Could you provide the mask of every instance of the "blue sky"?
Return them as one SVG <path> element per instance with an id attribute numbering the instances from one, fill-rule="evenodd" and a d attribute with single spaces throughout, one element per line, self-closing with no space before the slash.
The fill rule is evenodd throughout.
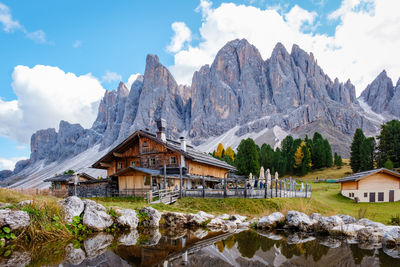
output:
<path id="1" fill-rule="evenodd" d="M 350 45 L 341 40 L 336 27 L 343 24 L 349 29 L 343 33 L 348 34 L 351 28 L 345 19 L 355 15 L 371 16 L 370 7 L 362 9 L 367 3 L 363 3 L 347 7 L 345 1 L 310 0 L 306 1 L 270 1 L 266 0 L 224 1 L 190 1 L 186 0 L 132 1 L 14 1 L 0 0 L 0 100 L 0 169 L 6 165 L 1 165 L 1 160 L 28 157 L 30 152 L 28 135 L 41 128 L 57 127 L 55 122 L 64 119 L 69 119 L 70 114 L 56 116 L 46 125 L 47 117 L 40 114 L 52 114 L 53 110 L 44 110 L 36 116 L 37 120 L 27 119 L 28 115 L 47 103 L 36 103 L 35 109 L 29 110 L 28 100 L 23 98 L 24 94 L 33 101 L 39 101 L 46 96 L 36 99 L 29 95 L 31 88 L 41 87 L 40 94 L 45 95 L 48 87 L 37 85 L 31 87 L 30 82 L 37 84 L 32 69 L 37 65 L 56 67 L 66 73 L 72 73 L 79 77 L 90 73 L 100 84 L 93 84 L 93 103 L 98 103 L 103 88 L 109 90 L 116 89 L 120 77 L 125 83 L 132 74 L 144 72 L 145 58 L 148 53 L 157 54 L 163 64 L 170 67 L 178 81 L 184 81 L 199 66 L 210 62 L 220 44 L 212 39 L 213 23 L 224 24 L 224 16 L 231 11 L 250 10 L 267 21 L 278 14 L 285 31 L 288 23 L 294 37 L 268 36 L 262 39 L 246 35 L 249 30 L 226 33 L 226 40 L 221 37 L 221 45 L 232 36 L 239 38 L 247 38 L 258 47 L 264 47 L 261 54 L 267 58 L 273 44 L 281 40 L 287 47 L 294 43 L 299 43 L 308 51 L 313 51 L 320 58 L 324 68 L 331 69 L 328 73 L 341 78 L 359 77 L 345 69 L 333 66 L 330 60 L 335 56 L 325 52 L 328 46 L 333 44 L 345 48 Z M 190 32 L 190 36 L 182 41 L 178 49 L 171 51 L 168 47 L 173 37 L 180 35 L 170 27 L 175 22 L 181 22 Z M 179 58 L 196 60 L 196 49 L 207 55 L 206 60 L 196 62 L 189 66 L 179 62 Z M 276 25 L 251 25 L 251 18 L 237 17 L 237 21 L 253 29 L 267 29 Z M 38 70 L 43 80 L 53 78 L 53 71 Z M 5 20 L 1 21 L 1 14 L 8 14 L 14 23 L 7 28 Z M 375 69 L 368 70 L 371 77 L 386 65 L 378 62 Z M 71 115 L 71 121 L 90 125 L 90 121 L 81 121 Z M 116 78 L 110 81 L 105 80 L 106 73 L 113 73 Z M 342 8 L 343 12 L 332 19 L 329 15 Z M 225 36 L 224 29 L 218 29 L 214 35 Z M 70 88 L 63 87 L 59 97 L 63 97 Z M 23 70 L 15 70 L 18 65 L 27 67 Z M 198 6 L 202 3 L 210 8 L 202 9 Z M 95 114 L 91 114 L 90 120 L 94 119 Z M 275 10 L 267 14 L 265 10 Z M 222 3 L 234 3 L 229 6 Z M 271 38 L 271 44 L 265 42 Z M 209 44 L 215 42 L 215 48 Z M 367 83 L 360 80 L 360 85 Z M 51 87 L 59 87 L 57 83 Z M 361 12 L 367 10 L 367 15 Z M 316 44 L 323 44 L 320 48 Z M 359 0 L 363 2 L 374 1 Z"/>

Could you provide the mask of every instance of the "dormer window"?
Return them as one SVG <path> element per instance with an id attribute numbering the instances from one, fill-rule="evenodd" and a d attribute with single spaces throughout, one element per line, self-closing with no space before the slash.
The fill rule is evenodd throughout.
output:
<path id="1" fill-rule="evenodd" d="M 173 165 L 177 163 L 177 160 L 175 156 L 171 156 L 170 159 L 170 164 Z"/>

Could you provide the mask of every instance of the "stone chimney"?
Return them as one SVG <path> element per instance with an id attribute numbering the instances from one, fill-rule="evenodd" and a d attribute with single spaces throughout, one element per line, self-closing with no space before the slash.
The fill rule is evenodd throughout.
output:
<path id="1" fill-rule="evenodd" d="M 165 132 L 166 128 L 166 121 L 165 119 L 161 119 L 157 121 L 156 120 L 158 130 L 157 133 L 157 138 L 161 139 L 164 142 L 166 142 L 166 136 Z"/>
<path id="2" fill-rule="evenodd" d="M 181 150 L 185 151 L 186 153 L 186 141 L 184 137 L 182 135 L 180 138 Z"/>

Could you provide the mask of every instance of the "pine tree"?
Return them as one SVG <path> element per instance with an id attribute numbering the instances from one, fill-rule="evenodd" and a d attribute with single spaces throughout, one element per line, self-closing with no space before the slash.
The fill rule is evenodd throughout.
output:
<path id="1" fill-rule="evenodd" d="M 259 162 L 259 153 L 256 145 L 253 139 L 249 138 L 241 140 L 240 144 L 239 144 L 236 157 L 235 162 L 238 172 L 238 174 L 244 175 L 248 175 L 251 173 L 254 175 L 258 176 L 259 174 L 260 167 Z"/>
<path id="2" fill-rule="evenodd" d="M 291 174 L 293 173 L 294 163 L 294 153 L 296 152 L 296 148 L 294 146 L 294 140 L 292 136 L 288 135 L 282 140 L 281 149 L 282 152 L 285 156 L 286 154 L 287 162 L 286 171 Z"/>
<path id="3" fill-rule="evenodd" d="M 324 140 L 321 134 L 317 132 L 315 132 L 313 136 L 311 153 L 312 165 L 314 169 L 318 169 L 322 168 L 326 166 L 326 158 L 327 160 L 325 149 Z"/>
<path id="4" fill-rule="evenodd" d="M 311 154 L 310 149 L 307 145 L 303 145 L 305 146 L 302 146 L 302 151 L 304 156 L 302 162 L 301 166 L 301 170 L 300 172 L 302 176 L 306 175 L 309 171 L 312 166 L 311 159 Z"/>
<path id="5" fill-rule="evenodd" d="M 341 168 L 343 164 L 342 159 L 342 157 L 335 152 L 334 157 L 334 165 L 340 169 Z"/>
<path id="6" fill-rule="evenodd" d="M 377 157 L 378 166 L 380 167 L 384 166 L 385 162 L 389 159 L 393 164 L 395 168 L 400 167 L 400 121 L 396 120 L 392 120 L 381 126 L 381 132 L 379 136 L 378 135 L 379 143 Z"/>
<path id="7" fill-rule="evenodd" d="M 332 150 L 329 141 L 326 139 L 324 139 L 323 144 L 323 150 L 325 154 L 325 165 L 322 167 L 332 167 Z"/>
<path id="8" fill-rule="evenodd" d="M 223 154 L 224 147 L 223 146 L 221 143 L 219 143 L 216 150 L 214 154 L 214 156 L 218 158 L 222 158 Z"/>
<path id="9" fill-rule="evenodd" d="M 376 144 L 375 138 L 374 137 L 370 137 L 363 140 L 360 147 L 360 171 L 365 171 L 374 169 L 374 156 Z"/>
<path id="10" fill-rule="evenodd" d="M 360 171 L 361 158 L 360 157 L 360 150 L 362 142 L 365 140 L 365 136 L 363 132 L 359 127 L 355 132 L 351 146 L 350 165 L 353 172 L 355 173 Z"/>

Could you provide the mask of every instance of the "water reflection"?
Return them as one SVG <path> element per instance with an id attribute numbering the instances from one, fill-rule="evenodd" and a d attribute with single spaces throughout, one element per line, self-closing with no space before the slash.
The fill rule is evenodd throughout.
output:
<path id="1" fill-rule="evenodd" d="M 115 236 L 105 233 L 101 233 L 92 236 L 82 242 L 76 242 L 49 244 L 42 244 L 41 246 L 19 247 L 8 258 L 0 258 L 0 266 L 41 266 L 45 265 L 82 266 L 181 266 L 182 264 L 190 266 L 308 266 L 400 266 L 400 248 L 377 248 L 362 244 L 356 244 L 351 240 L 339 239 L 327 236 L 323 237 L 306 235 L 298 233 L 242 231 L 235 234 L 229 233 L 208 232 L 204 229 L 175 229 L 161 230 L 155 229 L 150 231 L 140 232 L 135 230 Z"/>

